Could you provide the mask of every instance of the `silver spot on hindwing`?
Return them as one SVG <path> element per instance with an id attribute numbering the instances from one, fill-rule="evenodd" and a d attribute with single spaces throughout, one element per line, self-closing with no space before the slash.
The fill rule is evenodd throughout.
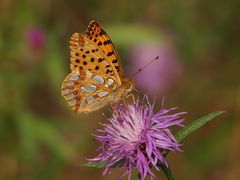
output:
<path id="1" fill-rule="evenodd" d="M 89 107 L 89 109 L 92 109 L 99 105 L 101 102 L 99 101 L 95 101 L 92 106 Z"/>
<path id="2" fill-rule="evenodd" d="M 85 106 L 86 104 L 86 102 L 84 101 L 82 102 L 81 102 L 80 106 L 81 108 Z"/>
<path id="3" fill-rule="evenodd" d="M 81 87 L 81 89 L 87 92 L 95 92 L 96 90 L 96 86 L 92 85 L 85 85 Z"/>
<path id="4" fill-rule="evenodd" d="M 96 83 L 103 84 L 104 82 L 104 80 L 101 76 L 97 75 L 95 77 L 94 75 L 93 81 L 98 82 Z"/>
<path id="5" fill-rule="evenodd" d="M 98 95 L 100 97 L 105 96 L 110 93 L 106 91 L 101 91 L 103 92 L 99 92 Z"/>
<path id="6" fill-rule="evenodd" d="M 108 79 L 108 85 L 111 86 L 114 82 L 114 80 L 112 79 Z"/>
<path id="7" fill-rule="evenodd" d="M 74 97 L 73 93 L 69 93 L 68 95 L 67 93 L 68 99 L 72 99 Z"/>
<path id="8" fill-rule="evenodd" d="M 66 84 L 65 82 L 66 86 L 73 86 L 75 84 L 72 82 L 66 82 Z"/>
<path id="9" fill-rule="evenodd" d="M 65 94 L 69 92 L 69 89 L 64 89 L 63 91 Z"/>
<path id="10" fill-rule="evenodd" d="M 78 78 L 78 75 L 74 74 L 76 75 L 72 75 L 70 78 L 70 80 L 78 80 L 79 76 Z"/>
<path id="11" fill-rule="evenodd" d="M 89 96 L 87 99 L 88 104 L 92 103 L 94 99 L 94 97 L 93 96 Z"/>
<path id="12" fill-rule="evenodd" d="M 76 104 L 76 99 L 72 99 L 71 104 L 74 105 Z"/>

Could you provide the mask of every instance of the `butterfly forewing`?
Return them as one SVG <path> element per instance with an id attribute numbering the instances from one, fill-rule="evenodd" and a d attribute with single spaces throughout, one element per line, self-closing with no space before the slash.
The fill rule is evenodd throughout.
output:
<path id="1" fill-rule="evenodd" d="M 91 21 L 87 29 L 86 34 L 87 32 L 87 37 L 99 47 L 107 57 L 109 62 L 112 66 L 112 67 L 116 69 L 116 70 L 122 78 L 123 74 L 123 70 L 119 56 L 115 47 L 110 38 L 103 28 L 96 22 L 95 21 Z"/>
<path id="2" fill-rule="evenodd" d="M 118 83 L 120 85 L 121 85 L 121 81 L 115 68 L 113 68 L 108 60 L 108 57 L 104 54 L 100 48 L 86 37 L 83 35 L 79 33 L 74 33 L 71 38 L 70 41 L 70 51 L 71 59 L 70 68 L 72 71 L 76 69 L 82 69 L 92 71 L 117 77 Z"/>

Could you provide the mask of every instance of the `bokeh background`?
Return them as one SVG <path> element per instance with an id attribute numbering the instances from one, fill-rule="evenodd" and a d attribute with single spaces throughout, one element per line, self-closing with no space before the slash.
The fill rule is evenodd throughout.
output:
<path id="1" fill-rule="evenodd" d="M 216 0 L 169 0 L 155 0 L 147 1 L 141 0 L 123 1 L 101 0 L 67 0 L 63 1 L 51 0 L 0 0 L 0 179 L 71 179 L 102 179 L 107 180 L 114 179 L 120 170 L 113 171 L 110 175 L 101 177 L 102 169 L 87 168 L 82 166 L 87 159 L 96 156 L 95 150 L 99 145 L 91 134 L 95 132 L 95 128 L 99 127 L 98 122 L 105 122 L 102 113 L 110 114 L 109 107 L 87 115 L 74 113 L 68 106 L 60 93 L 61 82 L 70 71 L 69 66 L 69 38 L 73 32 L 84 32 L 90 20 L 97 20 L 110 35 L 118 50 L 124 65 L 126 75 L 130 75 L 156 56 L 160 56 L 160 60 L 147 68 L 136 76 L 137 87 L 141 94 L 147 94 L 151 97 L 155 96 L 159 105 L 162 97 L 165 96 L 165 107 L 179 106 L 179 111 L 187 111 L 186 120 L 187 124 L 199 117 L 213 111 L 226 110 L 226 114 L 216 119 L 184 141 L 183 153 L 171 153 L 168 157 L 168 161 L 177 179 L 222 179 L 231 180 L 240 179 L 240 120 L 240 41 L 239 0 L 220 1 Z M 165 179 L 164 174 L 155 172 L 158 179 Z"/>

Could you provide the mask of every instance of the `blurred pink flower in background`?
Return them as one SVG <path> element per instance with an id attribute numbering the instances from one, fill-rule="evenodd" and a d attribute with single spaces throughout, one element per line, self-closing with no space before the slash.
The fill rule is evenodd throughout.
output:
<path id="1" fill-rule="evenodd" d="M 44 30 L 40 27 L 34 26 L 36 27 L 30 27 L 26 30 L 25 35 L 27 45 L 29 48 L 30 49 L 36 51 L 40 51 L 44 49 L 46 41 L 46 36 Z"/>
<path id="2" fill-rule="evenodd" d="M 131 64 L 128 71 L 133 73 L 137 71 L 157 56 L 160 58 L 135 76 L 137 88 L 142 90 L 146 93 L 150 93 L 154 95 L 164 95 L 168 90 L 173 89 L 182 78 L 183 73 L 183 69 L 179 59 L 175 54 L 173 46 L 168 42 L 164 42 L 161 44 L 141 44 L 134 47 L 131 51 L 130 57 L 131 59 Z"/>

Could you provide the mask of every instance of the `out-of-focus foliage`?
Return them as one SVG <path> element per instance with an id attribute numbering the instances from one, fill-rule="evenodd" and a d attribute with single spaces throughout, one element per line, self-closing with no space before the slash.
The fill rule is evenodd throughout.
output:
<path id="1" fill-rule="evenodd" d="M 189 121 L 211 111 L 223 110 L 227 111 L 225 117 L 211 123 L 186 141 L 184 147 L 184 153 L 174 154 L 169 154 L 168 160 L 177 179 L 240 179 L 240 164 L 237 157 L 240 150 L 239 138 L 240 134 L 240 81 L 239 77 L 240 61 L 240 34 L 239 11 L 240 4 L 239 0 L 223 1 L 192 0 L 184 1 L 153 1 L 135 0 L 129 1 L 91 0 L 85 1 L 70 0 L 66 1 L 48 0 L 21 0 L 17 1 L 5 0 L 0 0 L 0 179 L 112 179 L 116 176 L 117 172 L 105 177 L 101 177 L 101 170 L 88 168 L 81 166 L 85 161 L 86 157 L 94 157 L 97 145 L 92 134 L 97 126 L 97 122 L 103 122 L 102 113 L 110 114 L 108 108 L 88 115 L 73 113 L 60 94 L 61 82 L 69 72 L 69 52 L 68 43 L 70 35 L 75 32 L 84 32 L 90 20 L 97 20 L 110 35 L 118 50 L 124 65 L 126 74 L 131 74 L 142 66 L 142 62 L 138 64 L 137 48 L 146 47 L 146 56 L 143 49 L 141 53 L 150 60 L 159 54 L 161 58 L 157 65 L 166 67 L 158 69 L 155 64 L 154 71 L 162 70 L 151 77 L 151 66 L 143 71 L 146 75 L 140 78 L 151 78 L 152 84 L 159 83 L 163 85 L 154 87 L 154 94 L 147 94 L 158 97 L 165 96 L 167 105 L 172 106 L 179 106 L 180 110 L 189 112 L 186 117 Z M 170 57 L 174 57 L 174 66 L 164 61 Z M 142 94 L 148 92 L 143 89 L 141 84 L 136 84 Z M 181 73 L 172 73 L 172 69 L 180 70 Z M 151 83 L 147 83 L 149 87 L 151 90 Z"/>

